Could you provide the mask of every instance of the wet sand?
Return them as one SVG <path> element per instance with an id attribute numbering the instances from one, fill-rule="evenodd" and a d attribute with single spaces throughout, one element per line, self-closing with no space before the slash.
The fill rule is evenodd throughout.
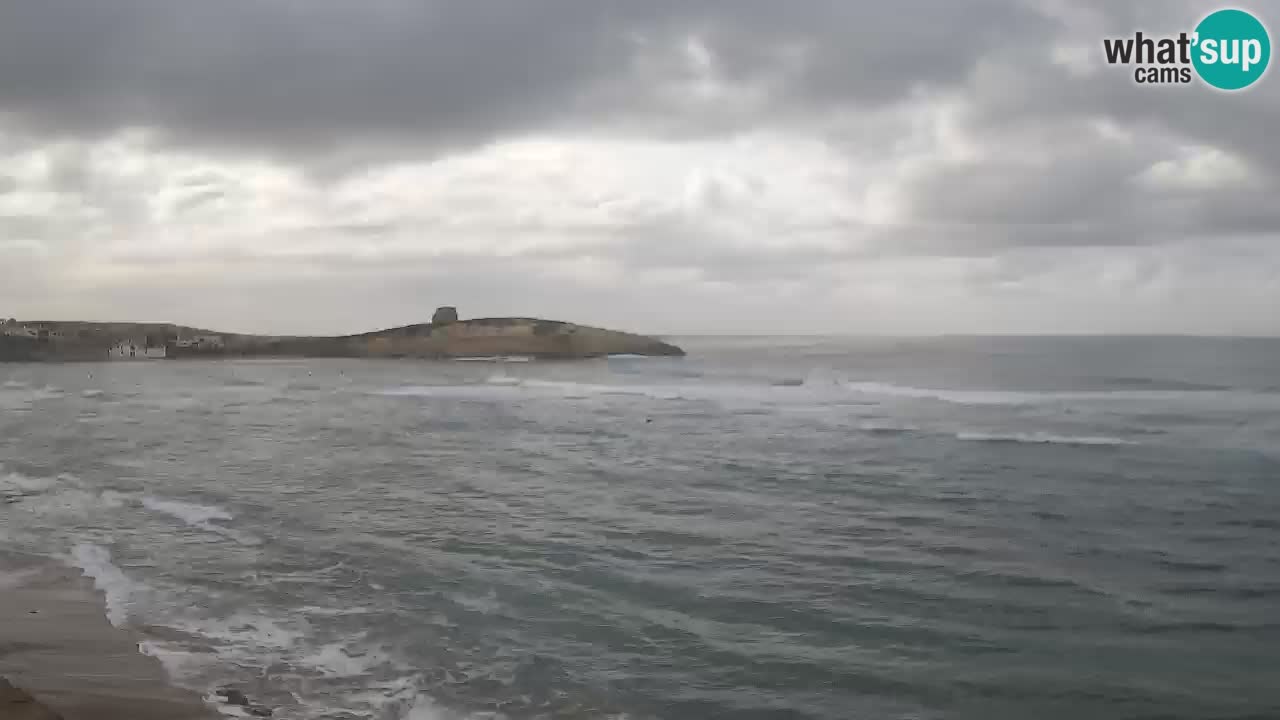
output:
<path id="1" fill-rule="evenodd" d="M 220 716 L 196 694 L 170 685 L 158 661 L 139 652 L 137 640 L 129 631 L 113 627 L 106 618 L 102 597 L 78 571 L 35 557 L 0 553 L 0 677 L 33 696 L 37 702 L 7 702 L 0 706 L 0 720 L 48 718 L 45 708 L 68 720 L 210 720 Z M 0 697 L 21 699 L 21 693 L 2 689 Z"/>

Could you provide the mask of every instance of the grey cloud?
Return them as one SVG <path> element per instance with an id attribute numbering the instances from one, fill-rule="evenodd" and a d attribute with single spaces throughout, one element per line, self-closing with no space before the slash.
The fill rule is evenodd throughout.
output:
<path id="1" fill-rule="evenodd" d="M 1090 26 L 1062 26 L 1046 45 L 1013 41 L 1002 44 L 966 79 L 961 128 L 987 145 L 980 156 L 965 164 L 940 163 L 908 181 L 905 194 L 912 220 L 928 227 L 900 227 L 903 245 L 957 253 L 1022 246 L 1132 245 L 1197 239 L 1212 242 L 1217 236 L 1237 234 L 1280 234 L 1280 207 L 1270 200 L 1280 188 L 1280 148 L 1272 131 L 1280 117 L 1280 82 L 1270 76 L 1246 93 L 1224 94 L 1202 86 L 1139 87 L 1128 69 L 1102 65 L 1095 73 L 1081 74 L 1053 61 L 1047 47 L 1058 42 L 1086 47 L 1094 64 L 1101 64 L 1101 37 L 1123 36 L 1139 29 L 1173 32 L 1189 28 L 1212 7 L 1202 3 L 1094 3 L 1071 5 L 1094 19 Z M 1248 165 L 1250 176 L 1245 184 L 1193 187 L 1158 187 L 1136 180 L 1155 163 L 1173 161 L 1194 148 L 1220 148 Z M 1130 138 L 1120 143 L 1100 136 L 1090 125 L 1106 121 Z M 1268 6 L 1253 5 L 1266 18 Z"/>
<path id="2" fill-rule="evenodd" d="M 420 147 L 437 150 L 545 127 L 592 128 L 611 123 L 688 132 L 721 128 L 726 110 L 714 102 L 684 106 L 662 95 L 668 84 L 694 79 L 683 45 L 696 37 L 710 50 L 713 74 L 731 86 L 769 86 L 765 104 L 749 108 L 755 113 L 803 115 L 834 103 L 868 105 L 892 101 L 923 85 L 944 86 L 956 83 L 991 44 L 1008 33 L 1029 32 L 1044 24 L 1035 13 L 1002 2 L 912 2 L 870 6 L 827 0 L 796 6 L 764 0 L 698 3 L 565 0 L 446 2 L 383 0 L 365 3 L 227 0 L 218 3 L 124 0 L 109 3 L 51 0 L 0 5 L 0 110 L 46 132 L 90 134 L 137 126 L 153 128 L 181 141 L 202 141 L 281 153 L 323 154 L 349 146 Z M 741 127 L 769 121 L 755 114 L 731 119 Z"/>
<path id="3" fill-rule="evenodd" d="M 792 218 L 722 231 L 699 215 L 735 215 L 757 189 L 731 187 L 712 173 L 689 193 L 687 216 L 660 201 L 590 216 L 550 213 L 495 220 L 494 231 L 557 239 L 495 259 L 492 250 L 433 252 L 432 241 L 454 221 L 484 219 L 500 177 L 471 178 L 478 202 L 453 191 L 448 206 L 415 214 L 368 197 L 357 207 L 306 208 L 310 193 L 325 203 L 325 178 L 308 177 L 296 225 L 260 243 L 293 254 L 176 247 L 173 257 L 125 250 L 98 258 L 97 238 L 126 241 L 153 222 L 147 186 L 103 170 L 101 159 L 53 146 L 44 189 L 58 197 L 47 216 L 0 209 L 2 292 L 58 286 L 30 243 L 39 241 L 50 256 L 83 252 L 90 260 L 173 272 L 174 281 L 249 300 L 284 292 L 278 307 L 301 325 L 316 307 L 358 330 L 352 305 L 329 301 L 309 277 L 346 278 L 380 308 L 456 301 L 474 308 L 504 293 L 538 298 L 548 316 L 615 305 L 621 321 L 660 314 L 667 299 L 576 286 L 549 273 L 558 265 L 597 259 L 637 276 L 683 271 L 749 292 L 773 284 L 808 283 L 814 302 L 864 263 L 960 258 L 980 268 L 962 280 L 973 293 L 1035 294 L 1056 276 L 1060 260 L 1082 250 L 1113 253 L 1136 292 L 1177 276 L 1169 267 L 1201 268 L 1198 258 L 1230 254 L 1218 240 L 1238 236 L 1260 243 L 1280 234 L 1280 145 L 1273 137 L 1280 115 L 1280 80 L 1274 73 L 1249 92 L 1225 95 L 1202 88 L 1139 88 L 1121 67 L 1083 74 L 1052 60 L 1057 44 L 1082 48 L 1098 64 L 1103 36 L 1183 29 L 1216 3 L 913 0 L 893 3 L 650 0 L 371 0 L 367 2 L 260 0 L 44 0 L 0 3 L 0 128 L 21 127 L 24 146 L 99 138 L 132 128 L 151 130 L 164 143 L 212 154 L 268 155 L 287 164 L 337 169 L 466 152 L 487 142 L 547 131 L 567 138 L 629 134 L 651 139 L 726 138 L 754 129 L 822 140 L 849 166 L 900 169 L 901 218 L 891 226 L 860 225 L 799 206 Z M 1252 174 L 1245 184 L 1190 186 L 1141 182 L 1144 172 L 1197 146 L 1221 148 L 1247 163 Z M 236 178 L 197 172 L 171 182 L 162 201 L 197 227 L 201 214 L 256 194 Z M 932 101 L 954 106 L 956 130 L 980 147 L 963 162 L 948 157 L 912 124 Z M 122 312 L 148 308 L 146 288 L 103 289 Z M 193 300 L 178 319 L 222 326 Z M 0 176 L 0 202 L 23 191 L 22 182 Z M 1121 143 L 1098 134 L 1098 122 L 1133 135 Z M 1218 265 L 1223 276 L 1252 267 L 1234 256 Z M 389 241 L 420 237 L 421 254 Z M 902 303 L 930 306 L 929 287 Z M 1263 251 L 1251 265 L 1276 264 L 1277 255 Z M 243 201 L 246 211 L 271 215 L 273 208 Z M 1168 257 L 1145 254 L 1166 245 L 1180 248 Z M 764 291 L 740 302 L 768 304 Z M 904 138 L 927 147 L 904 150 Z"/>

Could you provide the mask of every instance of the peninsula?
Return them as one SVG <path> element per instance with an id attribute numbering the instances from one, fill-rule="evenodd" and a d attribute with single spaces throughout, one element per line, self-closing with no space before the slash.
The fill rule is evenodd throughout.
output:
<path id="1" fill-rule="evenodd" d="M 250 357 L 380 357 L 454 359 L 516 357 L 540 359 L 573 359 L 625 354 L 652 356 L 682 356 L 683 349 L 651 337 L 558 321 L 519 317 L 459 319 L 456 309 L 448 306 L 437 309 L 430 322 L 344 336 L 276 336 L 229 333 L 163 323 L 109 323 L 70 321 L 3 321 L 0 327 L 0 361 L 72 361 Z"/>

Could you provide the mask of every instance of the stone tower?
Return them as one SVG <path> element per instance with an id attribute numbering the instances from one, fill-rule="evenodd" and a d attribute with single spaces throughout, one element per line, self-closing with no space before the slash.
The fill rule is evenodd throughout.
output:
<path id="1" fill-rule="evenodd" d="M 456 307 L 452 306 L 440 306 L 434 313 L 432 317 L 432 324 L 439 325 L 447 325 L 458 321 L 458 315 Z"/>

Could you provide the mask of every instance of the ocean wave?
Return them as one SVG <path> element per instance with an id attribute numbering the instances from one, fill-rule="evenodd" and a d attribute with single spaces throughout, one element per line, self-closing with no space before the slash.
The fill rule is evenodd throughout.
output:
<path id="1" fill-rule="evenodd" d="M 216 520 L 226 522 L 234 519 L 232 514 L 220 507 L 147 496 L 141 499 L 141 504 L 148 509 L 174 518 L 191 527 L 224 537 L 244 545 L 261 545 L 261 540 L 255 537 L 215 523 Z"/>
<path id="2" fill-rule="evenodd" d="M 342 608 L 332 608 L 316 606 L 305 606 L 298 609 L 298 612 L 303 614 L 322 617 L 337 617 L 355 615 L 365 615 L 374 611 L 369 608 L 360 607 Z"/>
<path id="3" fill-rule="evenodd" d="M 65 518 L 80 518 L 106 510 L 118 509 L 126 505 L 129 499 L 127 495 L 113 491 L 99 491 L 77 487 L 64 487 L 54 491 L 31 495 L 21 500 L 24 511 L 36 516 L 54 518 L 61 516 Z"/>
<path id="4" fill-rule="evenodd" d="M 495 375 L 497 374 L 488 377 L 485 382 L 489 385 L 497 385 L 501 386 L 510 385 L 519 385 L 523 383 L 520 378 L 504 375 Z"/>
<path id="5" fill-rule="evenodd" d="M 373 395 L 395 397 L 431 397 L 454 398 L 492 398 L 497 393 L 502 391 L 503 386 L 480 383 L 473 384 L 405 385 L 369 391 Z"/>
<path id="6" fill-rule="evenodd" d="M 1280 408 L 1280 394 L 1231 390 L 1105 390 L 1083 391 L 1021 391 L 969 390 L 926 388 L 878 382 L 844 382 L 844 388 L 860 394 L 940 401 L 963 405 L 1026 405 L 1086 401 L 1162 402 L 1201 404 L 1208 401 L 1240 408 Z"/>
<path id="7" fill-rule="evenodd" d="M 682 391 L 674 387 L 649 385 L 610 385 L 529 378 L 520 378 L 504 375 L 491 375 L 484 383 L 451 385 L 409 385 L 377 390 L 373 394 L 389 396 L 430 397 L 502 397 L 502 393 L 519 390 L 534 396 L 574 400 L 603 396 L 629 396 L 648 397 L 661 400 L 675 400 L 686 399 Z"/>
<path id="8" fill-rule="evenodd" d="M 88 577 L 92 579 L 96 588 L 103 592 L 106 606 L 108 620 L 116 627 L 122 627 L 128 622 L 131 611 L 132 597 L 138 585 L 125 575 L 123 571 L 112 562 L 110 553 L 105 547 L 89 543 L 82 543 L 75 546 L 66 560 L 71 565 L 78 568 Z"/>
<path id="9" fill-rule="evenodd" d="M 58 481 L 51 477 L 32 477 L 15 472 L 0 475 L 0 497 L 19 497 L 48 491 L 56 485 Z"/>
<path id="10" fill-rule="evenodd" d="M 967 405 L 997 405 L 1022 404 L 1050 399 L 1045 394 L 1005 391 L 949 390 L 922 388 L 876 382 L 847 382 L 843 384 L 849 390 L 862 394 L 934 400 Z"/>
<path id="11" fill-rule="evenodd" d="M 873 422 L 859 424 L 858 429 L 865 433 L 890 435 L 895 434 L 906 434 L 920 431 L 920 427 L 912 424 L 903 423 L 901 424 Z"/>
<path id="12" fill-rule="evenodd" d="M 198 692 L 211 693 L 217 687 L 233 686 L 245 688 L 253 699 L 289 717 L 310 718 L 345 716 L 412 718 L 414 706 L 422 710 L 416 717 L 436 719 L 444 717 L 433 700 L 422 694 L 423 674 L 389 647 L 368 638 L 367 633 L 338 631 L 329 625 L 277 609 L 240 610 L 224 616 L 213 616 L 193 605 L 178 606 L 170 600 L 168 609 L 159 609 L 157 618 L 145 618 L 154 632 L 144 642 L 144 652 L 157 658 L 176 682 Z M 266 672 L 272 672 L 271 684 L 258 683 Z M 167 636 L 180 635 L 181 641 Z"/>
<path id="13" fill-rule="evenodd" d="M 502 610 L 503 606 L 494 591 L 490 590 L 487 594 L 483 595 L 456 593 L 450 595 L 450 600 L 460 607 L 470 611 L 488 615 L 498 614 Z"/>
<path id="14" fill-rule="evenodd" d="M 1046 444 L 1090 446 L 1126 446 L 1139 444 L 1131 440 L 1106 436 L 1067 436 L 1048 433 L 1006 433 L 960 432 L 955 435 L 958 440 L 991 443 Z"/>
<path id="15" fill-rule="evenodd" d="M 120 508 L 128 502 L 129 496 L 119 492 L 109 490 L 103 491 L 86 487 L 76 476 L 64 473 L 54 477 L 33 477 L 14 472 L 0 475 L 0 504 L 20 505 L 24 513 L 34 517 L 57 516 L 82 517 L 98 511 Z"/>
<path id="16" fill-rule="evenodd" d="M 58 386 L 46 385 L 35 390 L 34 395 L 34 399 L 49 399 L 60 398 L 64 396 L 64 390 Z"/>
<path id="17" fill-rule="evenodd" d="M 1190 391 L 1213 391 L 1232 390 L 1232 386 L 1227 385 L 1153 378 L 1133 377 L 1105 377 L 1098 380 L 1103 385 L 1127 389 Z"/>
<path id="18" fill-rule="evenodd" d="M 377 667 L 394 664 L 390 655 L 380 648 L 365 648 L 353 649 L 349 640 L 321 645 L 312 652 L 301 657 L 300 662 L 327 677 L 357 677 L 369 674 Z M 357 636 L 357 640 L 364 638 Z"/>
<path id="19" fill-rule="evenodd" d="M 533 358 L 529 356 L 468 356 L 466 357 L 457 357 L 452 359 L 456 362 L 510 362 L 525 363 L 533 361 Z"/>
<path id="20" fill-rule="evenodd" d="M 25 389 L 29 386 L 25 382 L 13 380 L 9 380 L 0 385 L 0 389 L 7 390 L 18 390 Z"/>
<path id="21" fill-rule="evenodd" d="M 202 505 L 173 500 L 166 500 L 148 496 L 142 499 L 142 505 L 148 509 L 166 514 L 181 520 L 186 524 L 206 529 L 211 520 L 219 520 L 228 521 L 234 519 L 230 513 L 219 507 Z"/>
<path id="22" fill-rule="evenodd" d="M 685 400 L 692 394 L 697 394 L 694 388 L 662 385 L 627 385 L 623 384 L 611 385 L 535 379 L 527 379 L 523 384 L 527 387 L 548 391 L 554 391 L 569 399 L 582 399 L 595 396 L 635 396 L 661 400 Z M 711 391 L 710 386 L 696 389 L 702 391 Z"/>

